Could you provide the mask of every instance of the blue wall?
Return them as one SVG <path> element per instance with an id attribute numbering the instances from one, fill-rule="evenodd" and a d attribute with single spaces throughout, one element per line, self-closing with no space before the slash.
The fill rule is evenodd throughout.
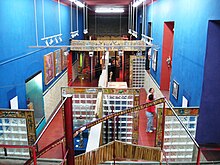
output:
<path id="1" fill-rule="evenodd" d="M 189 102 L 189 106 L 201 106 L 198 123 L 197 135 L 197 139 L 201 144 L 210 143 L 220 143 L 220 134 L 216 126 L 220 125 L 219 121 L 220 111 L 216 108 L 219 104 L 216 104 L 220 98 L 217 94 L 213 95 L 209 98 L 210 91 L 216 92 L 220 90 L 219 84 L 215 83 L 220 80 L 219 76 L 215 78 L 215 82 L 211 82 L 214 75 L 219 75 L 217 67 L 211 69 L 205 66 L 212 65 L 213 59 L 208 62 L 205 62 L 207 45 L 208 24 L 209 20 L 220 20 L 220 11 L 219 13 L 220 5 L 219 0 L 208 0 L 204 1 L 198 0 L 157 0 L 153 5 L 149 5 L 147 9 L 147 23 L 152 21 L 152 37 L 154 38 L 153 43 L 159 46 L 158 57 L 158 65 L 156 73 L 152 70 L 150 72 L 160 86 L 162 50 L 163 34 L 164 22 L 174 21 L 174 44 L 172 64 L 171 85 L 175 79 L 179 84 L 179 92 L 178 99 L 176 99 L 171 95 L 172 91 L 172 87 L 170 93 L 170 99 L 174 106 L 181 106 L 182 102 L 182 96 L 185 96 Z M 215 64 L 219 67 L 219 57 L 216 53 L 216 57 L 208 57 L 211 58 L 218 59 Z M 211 72 L 215 73 L 211 76 L 206 73 Z M 211 112 L 212 114 L 206 115 Z M 212 124 L 209 122 L 215 122 Z M 219 38 L 215 40 L 219 40 Z"/>
<path id="2" fill-rule="evenodd" d="M 174 21 L 174 45 L 172 66 L 171 81 L 176 80 L 179 84 L 179 96 L 177 101 L 171 94 L 170 99 L 172 103 L 176 106 L 180 106 L 182 102 L 182 95 L 186 96 L 189 100 L 189 106 L 199 106 L 200 104 L 201 97 L 204 67 L 204 61 L 206 49 L 206 45 L 208 22 L 209 19 L 220 19 L 220 11 L 219 13 L 220 4 L 218 0 L 208 0 L 204 1 L 196 0 L 157 0 L 153 5 L 149 5 L 147 9 L 147 22 L 152 22 L 152 37 L 154 38 L 153 43 L 159 46 L 158 58 L 158 65 L 157 72 L 151 71 L 152 75 L 160 86 L 160 81 L 162 52 L 163 30 L 164 26 L 164 22 Z"/>
<path id="3" fill-rule="evenodd" d="M 48 53 L 54 51 L 59 48 L 54 49 L 50 48 L 43 49 L 35 48 L 29 48 L 29 46 L 36 45 L 36 33 L 34 14 L 34 0 L 11 0 L 9 1 L 0 1 L 0 18 L 1 22 L 0 39 L 0 47 L 1 51 L 0 62 L 0 108 L 9 108 L 9 100 L 16 95 L 18 96 L 18 100 L 19 108 L 26 108 L 26 101 L 25 80 L 27 79 L 39 71 L 44 72 L 43 63 L 43 56 Z M 45 16 L 45 37 L 55 35 L 60 33 L 59 27 L 58 6 L 57 2 L 50 0 L 44 0 Z M 64 41 L 59 44 L 63 45 L 68 45 L 70 36 L 70 10 L 69 6 L 61 5 L 61 27 L 62 39 Z M 42 1 L 37 1 L 37 13 L 38 35 L 39 45 L 45 45 L 45 43 L 40 39 L 44 37 L 43 29 L 42 12 Z M 56 80 L 56 77 L 51 83 L 46 86 L 44 84 L 43 89 L 44 91 L 50 86 L 52 82 Z M 79 29 L 82 29 L 82 19 L 79 19 Z M 79 38 L 79 39 L 83 38 L 81 31 Z M 44 83 L 44 76 L 43 78 L 43 85 Z M 81 11 L 79 15 L 82 13 Z"/>
<path id="4" fill-rule="evenodd" d="M 205 62 L 204 75 L 204 79 L 202 91 L 201 108 L 200 106 L 201 110 L 199 117 L 198 129 L 197 134 L 197 140 L 202 144 L 212 143 L 216 143 L 220 144 L 220 132 L 218 126 L 220 126 L 220 122 L 219 118 L 220 114 L 219 108 L 220 92 L 220 84 L 219 86 L 220 78 L 219 70 L 220 64 L 220 20 L 218 23 L 210 21 L 208 30 L 207 47 Z"/>

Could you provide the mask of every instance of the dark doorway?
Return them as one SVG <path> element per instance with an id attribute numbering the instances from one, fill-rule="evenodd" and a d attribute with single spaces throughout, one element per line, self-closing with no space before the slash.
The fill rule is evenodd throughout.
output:
<path id="1" fill-rule="evenodd" d="M 44 118 L 43 101 L 43 93 L 42 78 L 42 72 L 38 72 L 38 73 L 34 75 L 28 79 L 26 81 L 26 89 L 27 107 L 30 109 L 34 109 L 35 113 L 34 111 L 36 126 L 39 123 L 42 118 Z"/>

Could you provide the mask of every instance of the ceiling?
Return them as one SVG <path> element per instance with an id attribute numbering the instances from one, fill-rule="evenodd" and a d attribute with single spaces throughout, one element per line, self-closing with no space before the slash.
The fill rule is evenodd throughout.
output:
<path id="1" fill-rule="evenodd" d="M 95 8 L 98 7 L 121 7 L 125 9 L 125 11 L 127 11 L 129 4 L 134 0 L 80 0 L 78 1 L 85 2 L 89 7 L 90 11 L 95 11 Z M 70 5 L 70 1 L 68 0 L 62 0 L 60 1 L 66 4 Z M 154 0 L 146 0 L 146 4 L 148 4 L 152 2 Z"/>

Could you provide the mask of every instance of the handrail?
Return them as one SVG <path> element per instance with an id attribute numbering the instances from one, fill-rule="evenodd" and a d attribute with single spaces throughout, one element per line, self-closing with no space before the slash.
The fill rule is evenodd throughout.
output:
<path id="1" fill-rule="evenodd" d="M 37 153 L 37 157 L 39 157 L 48 151 L 60 144 L 63 143 L 64 136 L 62 136 L 62 137 L 56 140 L 48 145 L 42 149 Z"/>
<path id="2" fill-rule="evenodd" d="M 64 157 L 61 165 L 64 165 L 66 160 L 66 158 L 68 154 L 69 150 L 67 150 Z"/>
<path id="3" fill-rule="evenodd" d="M 62 137 L 56 140 L 48 145 L 42 149 L 37 153 L 36 158 L 40 158 L 39 157 L 55 147 L 63 142 L 64 136 L 62 136 Z M 33 160 L 35 158 L 32 158 L 28 159 L 25 163 L 25 165 L 29 165 Z"/>
<path id="4" fill-rule="evenodd" d="M 173 108 L 167 100 L 165 99 L 166 104 L 168 105 L 171 110 L 178 120 L 182 126 L 185 130 L 186 132 L 189 136 L 192 141 L 193 141 L 197 148 L 200 148 L 199 144 L 196 142 L 195 138 L 194 138 L 186 127 L 178 116 L 174 109 Z"/>
<path id="5" fill-rule="evenodd" d="M 64 98 L 64 99 L 57 109 L 56 110 L 52 117 L 51 117 L 42 131 L 39 135 L 34 144 L 34 145 L 38 145 L 37 144 L 45 132 L 47 128 L 48 128 L 52 121 L 55 117 L 59 111 L 61 107 L 62 107 L 64 103 L 67 99 L 68 98 Z"/>
<path id="6" fill-rule="evenodd" d="M 37 163 L 36 151 L 36 147 L 35 146 L 21 145 L 12 145 L 0 144 L 0 149 L 1 147 L 4 148 L 27 148 L 32 150 L 33 158 L 28 159 L 27 161 L 31 159 L 32 159 L 33 162 L 34 160 L 34 165 L 38 164 Z"/>
<path id="7" fill-rule="evenodd" d="M 138 106 L 137 106 L 127 109 L 114 113 L 112 113 L 96 120 L 89 123 L 83 125 L 73 131 L 73 134 L 78 131 L 82 129 L 84 130 L 84 128 L 86 129 L 90 128 L 95 125 L 111 118 L 122 115 L 133 112 L 139 111 L 151 106 L 159 104 L 164 102 L 165 99 L 164 98 L 161 98 L 157 99 L 152 102 L 142 104 Z"/>
<path id="8" fill-rule="evenodd" d="M 162 151 L 165 158 L 166 165 L 169 165 L 166 155 L 166 151 L 165 153 L 164 148 Z"/>

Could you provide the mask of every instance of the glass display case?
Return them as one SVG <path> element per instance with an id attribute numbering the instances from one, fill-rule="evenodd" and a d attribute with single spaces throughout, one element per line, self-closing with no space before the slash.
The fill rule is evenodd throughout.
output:
<path id="1" fill-rule="evenodd" d="M 125 114 L 127 115 L 120 116 L 117 118 L 118 122 L 117 120 L 118 125 L 117 126 L 115 121 L 114 126 L 113 128 L 113 119 L 109 119 L 108 121 L 103 123 L 103 142 L 106 143 L 112 140 L 113 133 L 115 130 L 115 136 L 117 136 L 118 140 L 124 141 L 125 142 L 132 143 L 132 129 L 133 121 L 132 123 L 133 115 L 131 114 Z M 129 94 L 124 95 L 108 94 L 104 94 L 103 97 L 103 114 L 104 116 L 127 109 L 133 107 L 133 103 L 134 97 L 133 95 L 127 95 Z"/>
<path id="2" fill-rule="evenodd" d="M 17 145 L 28 145 L 28 140 L 26 124 L 26 119 L 24 118 L 0 118 L 0 144 Z M 10 156 L 29 156 L 29 150 L 27 149 L 20 149 L 8 148 L 7 151 L 7 155 Z M 2 148 L 0 148 L 0 155 L 5 155 L 4 149 Z"/>
<path id="3" fill-rule="evenodd" d="M 95 110 L 97 98 L 97 94 L 81 93 L 77 93 L 79 94 L 73 94 L 73 114 L 74 128 L 77 128 L 87 123 L 91 122 L 94 117 L 95 119 Z"/>
<path id="4" fill-rule="evenodd" d="M 145 87 L 144 86 L 145 70 L 145 62 L 146 60 L 144 56 L 130 56 L 130 83 L 130 87 L 139 88 Z"/>
<path id="5" fill-rule="evenodd" d="M 188 135 L 185 130 L 175 116 L 166 116 L 165 122 L 165 126 L 164 145 L 164 151 L 165 149 L 167 160 L 171 162 L 188 161 L 192 161 L 193 155 L 194 144 L 193 142 Z M 195 137 L 197 120 L 197 116 L 180 116 L 181 121 L 182 121 L 193 137 Z"/>

